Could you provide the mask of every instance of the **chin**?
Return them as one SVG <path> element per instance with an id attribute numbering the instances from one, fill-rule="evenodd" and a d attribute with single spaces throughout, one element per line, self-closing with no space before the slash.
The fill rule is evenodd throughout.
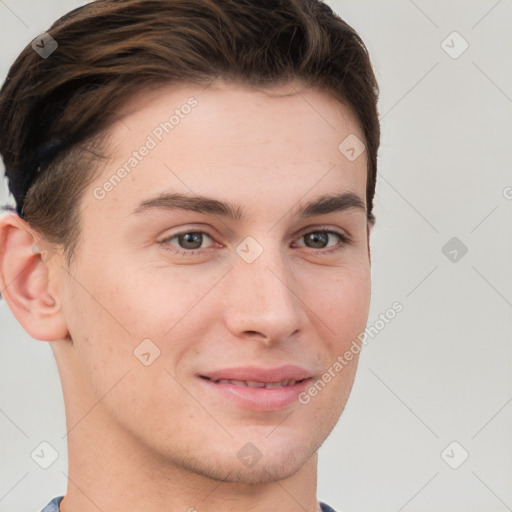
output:
<path id="1" fill-rule="evenodd" d="M 252 467 L 244 467 L 238 462 L 226 461 L 218 462 L 206 465 L 204 460 L 199 464 L 190 465 L 188 469 L 207 478 L 221 482 L 227 482 L 241 484 L 267 484 L 273 482 L 287 479 L 299 472 L 308 460 L 297 459 L 293 454 L 286 460 L 276 460 L 275 457 L 271 460 L 264 460 L 264 457 Z"/>
<path id="2" fill-rule="evenodd" d="M 242 484 L 265 484 L 290 478 L 301 470 L 315 454 L 323 440 L 314 438 L 308 443 L 293 443 L 286 446 L 281 443 L 268 443 L 265 447 L 261 446 L 260 458 L 250 466 L 243 463 L 238 457 L 239 447 L 233 450 L 227 449 L 221 453 L 217 452 L 194 454 L 180 460 L 179 464 L 182 468 L 215 481 Z"/>

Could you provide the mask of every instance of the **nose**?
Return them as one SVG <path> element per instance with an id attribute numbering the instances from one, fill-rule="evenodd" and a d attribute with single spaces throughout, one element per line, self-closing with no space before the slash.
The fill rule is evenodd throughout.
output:
<path id="1" fill-rule="evenodd" d="M 259 257 L 250 264 L 237 256 L 233 267 L 228 277 L 225 289 L 225 298 L 223 310 L 227 327 L 233 335 L 239 338 L 261 340 L 265 345 L 270 346 L 278 344 L 290 339 L 299 330 L 303 314 L 303 303 L 300 299 L 292 269 L 278 249 L 274 250 L 265 249 Z"/>

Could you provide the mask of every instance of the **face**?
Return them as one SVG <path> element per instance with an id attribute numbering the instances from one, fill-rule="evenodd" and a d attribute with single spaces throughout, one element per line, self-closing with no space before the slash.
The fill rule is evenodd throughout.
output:
<path id="1" fill-rule="evenodd" d="M 361 129 L 349 109 L 320 92 L 303 90 L 297 95 L 289 86 L 264 92 L 218 82 L 206 89 L 193 86 L 165 87 L 137 97 L 124 107 L 122 119 L 110 130 L 111 159 L 81 201 L 81 237 L 75 262 L 68 272 L 56 265 L 53 270 L 70 339 L 56 344 L 68 415 L 77 426 L 68 436 L 71 443 L 80 431 L 115 437 L 118 444 L 133 447 L 154 467 L 176 466 L 217 479 L 260 483 L 293 475 L 311 458 L 338 420 L 353 384 L 357 355 L 341 369 L 335 364 L 366 326 L 370 295 L 370 271 L 365 204 L 366 154 L 351 160 L 337 148 L 348 135 L 364 140 Z M 318 202 L 323 196 L 342 198 Z"/>

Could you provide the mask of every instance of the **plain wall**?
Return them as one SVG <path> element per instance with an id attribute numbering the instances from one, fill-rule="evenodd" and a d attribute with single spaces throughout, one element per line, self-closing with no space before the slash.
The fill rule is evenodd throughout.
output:
<path id="1" fill-rule="evenodd" d="M 382 143 L 379 155 L 379 177 L 375 202 L 377 222 L 371 239 L 373 289 L 369 326 L 397 300 L 404 306 L 401 312 L 366 343 L 352 394 L 337 426 L 320 451 L 319 497 L 339 510 L 354 512 L 442 512 L 499 512 L 512 509 L 512 315 L 512 137 L 512 3 L 508 1 L 333 0 L 328 3 L 359 32 L 369 49 L 381 88 Z M 66 492 L 67 456 L 63 399 L 55 363 L 49 344 L 31 339 L 15 320 L 4 300 L 0 303 L 0 512 L 39 512 L 49 500 Z M 45 29 L 60 15 L 87 2 L 70 0 L 0 0 L 0 81 L 21 49 Z M 44 471 L 29 455 L 44 440 L 60 453 L 56 462 Z M 8 202 L 7 186 L 0 184 L 0 202 Z"/>

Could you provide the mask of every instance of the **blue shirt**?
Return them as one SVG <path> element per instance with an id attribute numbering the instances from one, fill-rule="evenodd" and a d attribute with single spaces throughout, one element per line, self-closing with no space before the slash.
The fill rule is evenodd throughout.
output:
<path id="1" fill-rule="evenodd" d="M 61 496 L 53 499 L 41 512 L 60 512 L 59 505 L 60 501 L 64 498 Z M 327 505 L 323 503 L 320 503 L 322 511 L 323 512 L 336 512 L 336 511 Z"/>

